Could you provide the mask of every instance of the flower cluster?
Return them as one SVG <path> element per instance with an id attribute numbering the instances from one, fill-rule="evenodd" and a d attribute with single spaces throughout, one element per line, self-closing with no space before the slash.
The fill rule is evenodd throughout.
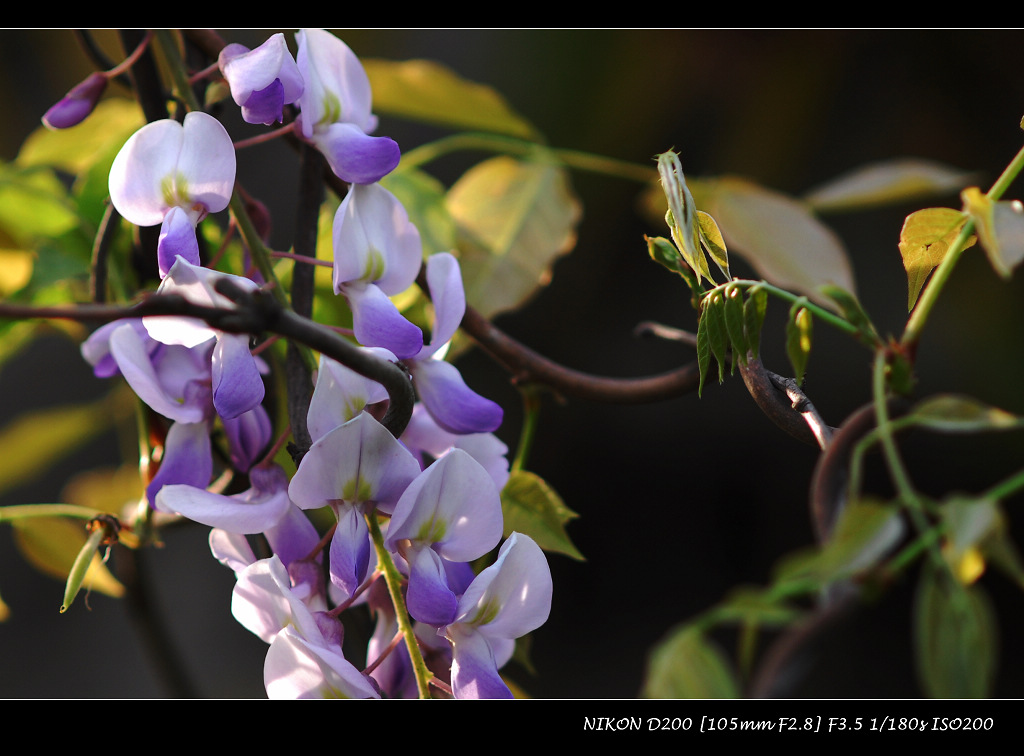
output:
<path id="1" fill-rule="evenodd" d="M 254 50 L 229 44 L 218 63 L 245 120 L 259 125 L 280 122 L 286 105 L 299 107 L 298 128 L 350 187 L 333 220 L 334 292 L 346 299 L 353 316 L 353 334 L 360 347 L 406 368 L 419 399 L 405 432 L 397 439 L 378 421 L 389 398 L 383 386 L 322 355 L 307 415 L 311 444 L 290 480 L 282 466 L 262 458 L 272 440 L 272 422 L 263 406 L 265 363 L 250 350 L 249 336 L 223 332 L 190 317 L 156 316 L 112 323 L 96 331 L 81 348 L 98 377 L 120 374 L 152 411 L 166 419 L 162 453 L 146 489 L 151 507 L 209 525 L 212 554 L 237 574 L 231 610 L 238 621 L 270 645 L 263 673 L 270 697 L 398 697 L 417 693 L 409 649 L 394 643 L 399 613 L 407 611 L 431 669 L 456 698 L 511 696 L 498 671 L 512 655 L 515 639 L 542 625 L 550 608 L 551 580 L 545 556 L 527 535 L 511 533 L 492 564 L 477 575 L 470 564 L 498 549 L 504 531 L 500 492 L 509 476 L 506 446 L 493 434 L 503 420 L 501 407 L 471 390 L 444 354 L 467 308 L 458 259 L 446 251 L 427 255 L 425 274 L 434 314 L 429 343 L 390 299 L 413 285 L 424 263 L 421 237 L 399 200 L 377 181 L 396 167 L 401 153 L 392 139 L 369 136 L 375 127 L 369 81 L 359 61 L 344 43 L 324 30 L 302 30 L 294 61 L 280 33 Z M 219 121 L 197 110 L 182 119 L 153 122 L 132 135 L 110 170 L 110 200 L 123 217 L 137 225 L 162 225 L 157 258 L 162 279 L 157 294 L 177 294 L 192 303 L 221 309 L 236 306 L 217 289 L 221 280 L 246 293 L 259 288 L 255 281 L 202 267 L 196 228 L 203 219 L 229 205 L 235 177 L 235 149 Z M 378 623 L 366 654 L 373 671 L 362 673 L 343 656 L 341 612 L 349 606 L 366 603 Z M 230 470 L 248 479 L 249 489 L 229 496 L 211 489 L 217 443 L 224 443 Z M 335 520 L 326 550 L 305 510 L 330 509 Z M 382 559 L 398 569 L 403 599 L 396 608 L 384 586 Z M 273 556 L 257 559 L 246 536 L 263 536 Z"/>

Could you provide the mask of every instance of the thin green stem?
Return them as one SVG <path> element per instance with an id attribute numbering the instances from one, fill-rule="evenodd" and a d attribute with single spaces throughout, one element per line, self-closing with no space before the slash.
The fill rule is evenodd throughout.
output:
<path id="1" fill-rule="evenodd" d="M 502 135 L 472 132 L 452 135 L 421 146 L 403 154 L 400 169 L 404 170 L 419 167 L 450 153 L 473 150 L 523 156 L 548 152 L 569 168 L 646 183 L 659 176 L 655 166 L 646 166 L 578 151 L 545 147 L 535 142 Z"/>
<path id="2" fill-rule="evenodd" d="M 886 382 L 887 364 L 886 353 L 882 350 L 877 350 L 875 359 L 873 374 L 873 399 L 875 408 L 877 432 L 882 448 L 885 461 L 901 502 L 911 509 L 919 512 L 918 497 L 897 448 L 887 406 L 887 391 Z"/>
<path id="3" fill-rule="evenodd" d="M 848 320 L 808 300 L 804 296 L 795 294 L 770 284 L 762 280 L 758 281 L 742 279 L 735 279 L 724 284 L 717 285 L 715 289 L 720 289 L 729 286 L 739 286 L 749 288 L 758 287 L 775 296 L 792 304 L 798 304 L 811 312 L 813 316 L 855 338 L 860 335 L 860 330 Z M 716 290 L 711 289 L 705 296 Z"/>
<path id="4" fill-rule="evenodd" d="M 56 504 L 42 504 L 16 505 L 0 507 L 0 522 L 6 522 L 37 517 L 71 517 L 88 520 L 105 513 L 103 511 L 75 505 Z"/>
<path id="5" fill-rule="evenodd" d="M 913 347 L 919 340 L 925 324 L 940 294 L 966 247 L 967 242 L 974 230 L 974 223 L 969 219 L 939 265 L 932 274 L 907 322 L 900 344 L 905 347 Z M 1000 199 L 1024 167 L 1024 148 L 1022 148 L 997 179 L 985 196 L 992 201 Z"/>
<path id="6" fill-rule="evenodd" d="M 540 405 L 540 396 L 537 390 L 528 386 L 524 386 L 519 389 L 523 398 L 524 419 L 516 452 L 510 468 L 511 473 L 517 472 L 525 467 L 536 431 Z"/>
<path id="7" fill-rule="evenodd" d="M 1024 469 L 987 490 L 980 497 L 993 500 L 1001 500 L 1011 496 L 1024 488 Z"/>
<path id="8" fill-rule="evenodd" d="M 376 514 L 371 513 L 366 516 L 378 561 L 378 568 L 383 573 L 396 614 L 399 631 L 404 637 L 411 659 L 418 692 L 420 698 L 430 698 L 429 682 L 432 674 L 427 667 L 419 648 L 401 589 L 401 577 L 390 554 L 384 545 L 384 540 Z"/>

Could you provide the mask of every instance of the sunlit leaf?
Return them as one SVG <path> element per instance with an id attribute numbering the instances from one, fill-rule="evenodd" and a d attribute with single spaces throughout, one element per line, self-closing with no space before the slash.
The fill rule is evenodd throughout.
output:
<path id="1" fill-rule="evenodd" d="M 918 674 L 925 692 L 929 697 L 950 699 L 987 698 L 991 696 L 995 673 L 997 653 L 997 623 L 986 595 L 978 585 L 964 586 L 953 583 L 944 575 L 927 568 L 922 572 L 915 605 L 916 643 Z"/>
<path id="2" fill-rule="evenodd" d="M 709 330 L 709 323 L 710 319 L 706 317 L 702 313 L 698 321 L 696 348 L 698 361 L 699 374 L 698 397 L 702 397 L 702 390 L 710 369 L 711 355 L 711 348 Z"/>
<path id="3" fill-rule="evenodd" d="M 812 343 L 812 329 L 813 319 L 806 307 L 795 306 L 791 309 L 786 328 L 786 351 L 796 379 L 798 383 L 802 383 L 805 374 Z"/>
<path id="4" fill-rule="evenodd" d="M 486 131 L 535 140 L 539 138 L 533 126 L 525 119 L 514 111 L 497 91 L 488 86 L 464 79 L 451 70 L 433 61 L 422 60 L 396 61 L 363 59 L 362 62 L 370 79 L 373 91 L 373 108 L 376 113 L 393 115 L 462 130 Z"/>
<path id="5" fill-rule="evenodd" d="M 1004 278 L 1010 278 L 1013 269 L 1024 259 L 1024 204 L 1019 201 L 992 201 L 976 187 L 970 187 L 961 193 L 966 212 L 971 216 L 981 242 L 994 269 Z"/>
<path id="6" fill-rule="evenodd" d="M 113 419 L 113 404 L 105 399 L 91 404 L 66 406 L 34 411 L 19 416 L 0 432 L 0 457 L 4 462 L 0 467 L 0 492 L 4 492 L 35 477 L 46 470 L 54 462 L 108 428 Z"/>
<path id="7" fill-rule="evenodd" d="M 940 264 L 966 221 L 964 214 L 950 208 L 928 208 L 911 213 L 905 220 L 900 236 L 899 247 L 908 279 L 908 309 L 912 309 L 924 284 L 932 270 Z M 974 242 L 973 236 L 966 246 L 971 246 Z"/>
<path id="8" fill-rule="evenodd" d="M 681 255 L 673 243 L 663 237 L 645 237 L 649 254 L 653 260 L 669 270 L 681 276 L 686 283 L 691 293 L 691 302 L 696 309 L 703 289 L 695 272 L 686 264 Z"/>
<path id="9" fill-rule="evenodd" d="M 834 305 L 818 291 L 822 285 L 833 284 L 852 292 L 856 291 L 853 276 L 845 250 L 835 233 L 816 218 L 805 205 L 792 198 L 740 178 L 724 177 L 711 180 L 702 180 L 694 192 L 701 207 L 715 218 L 730 251 L 743 257 L 766 280 L 780 287 L 806 295 L 815 301 L 829 307 Z"/>
<path id="10" fill-rule="evenodd" d="M 467 301 L 487 317 L 519 307 L 551 279 L 553 261 L 573 248 L 576 240 L 576 226 L 581 216 L 581 206 L 571 189 L 566 171 L 553 163 L 518 160 L 502 156 L 479 163 L 464 174 L 449 191 L 447 204 L 458 230 L 458 248 Z"/>
<path id="11" fill-rule="evenodd" d="M 7 297 L 23 288 L 29 281 L 32 275 L 34 259 L 33 253 L 25 250 L 9 249 L 0 249 L 0 297 Z"/>
<path id="12" fill-rule="evenodd" d="M 714 218 L 707 213 L 697 210 L 698 233 L 702 244 L 727 279 L 731 278 L 726 243 Z"/>
<path id="13" fill-rule="evenodd" d="M 641 696 L 652 699 L 717 699 L 738 698 L 739 688 L 735 675 L 720 650 L 697 629 L 692 627 L 685 627 L 674 632 L 653 649 L 648 660 Z"/>
<path id="14" fill-rule="evenodd" d="M 408 213 L 410 221 L 414 224 L 419 232 L 425 255 L 454 249 L 456 242 L 455 223 L 446 205 L 446 190 L 442 183 L 425 172 L 417 170 L 399 170 L 393 172 L 382 180 L 381 184 L 396 196 Z"/>
<path id="15" fill-rule="evenodd" d="M 52 171 L 46 168 L 20 168 L 7 164 L 0 164 L 0 227 L 19 245 L 29 246 L 34 239 L 41 236 L 54 237 L 73 229 L 78 223 L 77 213 L 63 185 Z"/>
<path id="16" fill-rule="evenodd" d="M 578 560 L 584 560 L 583 556 L 572 542 L 565 530 L 565 524 L 579 516 L 566 506 L 562 499 L 543 479 L 531 472 L 520 470 L 512 473 L 501 493 L 502 507 L 504 518 L 504 533 L 506 537 L 513 531 L 524 533 L 534 539 L 542 549 L 564 554 Z"/>
<path id="17" fill-rule="evenodd" d="M 919 426 L 938 432 L 951 433 L 967 433 L 1006 430 L 1022 427 L 1024 420 L 1018 416 L 986 404 L 972 397 L 952 394 L 945 394 L 930 397 L 917 404 L 907 416 L 908 420 Z"/>
<path id="18" fill-rule="evenodd" d="M 899 159 L 873 163 L 859 167 L 820 186 L 804 195 L 803 199 L 817 212 L 861 209 L 958 191 L 970 180 L 971 174 L 939 163 L 918 159 Z"/>
<path id="19" fill-rule="evenodd" d="M 45 517 L 12 519 L 16 545 L 26 560 L 43 573 L 62 581 L 66 579 L 79 553 L 87 540 L 84 521 L 75 519 Z M 93 559 L 85 578 L 84 587 L 115 597 L 123 596 L 124 588 L 112 575 L 97 554 Z"/>
<path id="20" fill-rule="evenodd" d="M 658 156 L 658 168 L 661 185 L 668 208 L 665 219 L 671 233 L 671 237 L 686 263 L 696 273 L 699 284 L 704 278 L 712 280 L 701 244 L 696 205 L 686 182 L 678 155 L 671 150 Z"/>
<path id="21" fill-rule="evenodd" d="M 37 166 L 50 166 L 59 168 L 73 174 L 78 174 L 88 169 L 112 151 L 116 152 L 138 128 L 146 122 L 136 101 L 125 98 L 109 98 L 100 102 L 89 117 L 78 125 L 70 129 L 52 130 L 40 126 L 24 142 L 17 158 L 17 164 L 24 167 Z"/>

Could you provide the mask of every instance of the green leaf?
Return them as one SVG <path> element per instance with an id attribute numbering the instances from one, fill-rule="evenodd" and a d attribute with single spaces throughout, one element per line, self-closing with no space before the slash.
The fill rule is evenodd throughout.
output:
<path id="1" fill-rule="evenodd" d="M 420 234 L 424 255 L 428 256 L 436 252 L 452 250 L 456 245 L 456 235 L 455 222 L 446 204 L 446 191 L 444 185 L 426 172 L 415 169 L 411 170 L 396 170 L 381 180 L 381 184 L 396 196 L 408 213 L 410 221 L 415 225 Z"/>
<path id="2" fill-rule="evenodd" d="M 707 335 L 708 343 L 718 365 L 718 379 L 721 384 L 724 379 L 724 370 L 727 363 L 728 337 L 725 320 L 725 300 L 721 290 L 715 290 L 704 299 L 704 309 L 700 321 L 707 321 Z"/>
<path id="3" fill-rule="evenodd" d="M 504 518 L 504 534 L 506 538 L 513 530 L 532 537 L 543 550 L 561 553 L 581 561 L 585 558 L 571 541 L 565 530 L 565 524 L 579 516 L 566 506 L 561 498 L 543 479 L 531 472 L 520 470 L 512 473 L 501 493 L 502 507 Z"/>
<path id="4" fill-rule="evenodd" d="M 87 119 L 73 128 L 54 131 L 41 126 L 34 131 L 23 144 L 17 159 L 17 164 L 24 167 L 37 166 L 53 166 L 75 175 L 85 171 L 112 152 L 116 153 L 132 134 L 146 123 L 138 103 L 133 100 L 115 97 L 101 101 Z"/>
<path id="5" fill-rule="evenodd" d="M 803 616 L 804 612 L 787 604 L 785 598 L 770 590 L 765 590 L 756 587 L 740 586 L 733 590 L 723 602 L 714 608 L 713 612 L 716 620 L 723 622 L 735 622 L 756 626 L 784 626 L 790 624 Z"/>
<path id="6" fill-rule="evenodd" d="M 971 174 L 939 163 L 917 159 L 898 159 L 867 164 L 832 180 L 805 194 L 803 199 L 817 212 L 856 210 L 958 191 L 970 178 Z"/>
<path id="7" fill-rule="evenodd" d="M 795 379 L 802 384 L 811 347 L 812 326 L 813 320 L 810 312 L 797 304 L 791 308 L 786 328 L 786 349 L 789 360 L 793 368 Z"/>
<path id="8" fill-rule="evenodd" d="M 915 405 L 906 418 L 914 424 L 933 431 L 945 433 L 968 433 L 1007 430 L 1024 427 L 1024 419 L 1003 410 L 993 407 L 971 397 L 952 394 L 943 394 L 928 398 Z"/>
<path id="9" fill-rule="evenodd" d="M 576 226 L 581 216 L 581 205 L 572 191 L 566 171 L 551 162 L 527 162 L 503 156 L 481 162 L 461 177 L 448 192 L 447 207 L 458 228 L 458 248 L 467 301 L 487 317 L 519 307 L 550 280 L 554 260 L 571 250 L 576 240 Z"/>
<path id="10" fill-rule="evenodd" d="M 845 319 L 857 328 L 859 337 L 865 344 L 877 346 L 881 345 L 881 340 L 872 322 L 855 296 L 839 287 L 828 285 L 821 288 L 822 293 L 834 302 L 838 307 L 840 312 Z"/>
<path id="11" fill-rule="evenodd" d="M 922 572 L 915 604 L 916 643 L 918 673 L 925 693 L 930 697 L 955 699 L 991 697 L 994 680 L 997 654 L 997 624 L 987 597 L 978 585 L 964 586 L 950 581 L 945 575 L 928 568 Z"/>
<path id="12" fill-rule="evenodd" d="M 696 310 L 699 303 L 699 298 L 703 293 L 703 289 L 693 270 L 686 264 L 681 255 L 673 243 L 663 237 L 645 237 L 649 254 L 653 260 L 669 270 L 681 276 L 686 283 L 691 293 L 691 302 Z"/>
<path id="13" fill-rule="evenodd" d="M 746 357 L 750 346 L 745 332 L 744 321 L 744 301 L 742 288 L 728 284 L 723 292 L 724 304 L 724 317 L 726 329 L 734 358 L 732 362 L 733 370 L 738 362 L 746 365 Z"/>
<path id="14" fill-rule="evenodd" d="M 106 399 L 91 404 L 64 406 L 30 412 L 17 417 L 0 432 L 0 458 L 5 461 L 0 467 L 0 494 L 30 480 L 48 469 L 50 465 L 108 428 L 115 416 L 120 410 L 117 404 Z"/>
<path id="15" fill-rule="evenodd" d="M 1000 276 L 1007 279 L 1011 277 L 1012 271 L 1024 258 L 1024 205 L 1019 201 L 992 201 L 976 187 L 970 187 L 961 193 L 965 209 L 974 222 L 982 245 L 986 252 L 993 267 Z"/>
<path id="16" fill-rule="evenodd" d="M 851 292 L 855 291 L 852 270 L 843 246 L 833 231 L 819 221 L 804 204 L 788 196 L 768 189 L 747 180 L 733 177 L 702 180 L 697 195 L 702 207 L 714 217 L 730 250 L 746 259 L 765 280 L 783 288 L 801 293 L 826 306 L 832 305 L 818 290 L 822 285 L 833 284 Z"/>
<path id="17" fill-rule="evenodd" d="M 711 351 L 709 329 L 709 323 L 710 319 L 705 316 L 707 307 L 703 307 L 698 322 L 696 351 L 697 351 L 699 374 L 698 397 L 700 398 L 702 394 L 702 389 L 710 369 Z"/>
<path id="18" fill-rule="evenodd" d="M 33 517 L 11 520 L 18 549 L 28 562 L 41 572 L 61 580 L 66 580 L 87 539 L 83 521 L 51 517 Z M 84 582 L 85 587 L 115 597 L 123 596 L 124 587 L 116 580 L 103 563 L 98 554 L 93 554 Z"/>
<path id="19" fill-rule="evenodd" d="M 766 314 L 768 299 L 767 291 L 763 287 L 755 286 L 748 289 L 747 299 L 744 305 L 744 328 L 750 352 L 756 358 L 759 354 L 760 337 Z"/>
<path id="20" fill-rule="evenodd" d="M 739 688 L 734 673 L 719 649 L 695 627 L 684 627 L 673 633 L 653 649 L 649 658 L 641 697 L 653 699 L 717 699 L 738 698 Z"/>
<path id="21" fill-rule="evenodd" d="M 908 279 L 908 310 L 913 308 L 921 289 L 931 271 L 941 263 L 950 246 L 957 237 L 966 220 L 964 214 L 959 211 L 948 208 L 928 208 L 911 213 L 905 220 L 900 236 L 899 247 Z M 973 236 L 966 246 L 971 246 L 974 242 Z"/>
<path id="22" fill-rule="evenodd" d="M 21 246 L 30 247 L 37 237 L 55 237 L 74 229 L 79 223 L 76 209 L 63 185 L 53 172 L 46 168 L 20 168 L 7 164 L 0 164 L 0 227 Z"/>
<path id="23" fill-rule="evenodd" d="M 727 279 L 732 279 L 729 267 L 728 254 L 725 241 L 714 218 L 707 213 L 697 210 L 697 224 L 700 241 Z"/>
<path id="24" fill-rule="evenodd" d="M 658 156 L 658 168 L 662 186 L 669 209 L 666 215 L 666 222 L 670 229 L 672 238 L 687 264 L 697 274 L 698 282 L 705 278 L 713 282 L 701 245 L 697 210 L 692 196 L 686 183 L 678 156 L 675 152 L 669 151 Z"/>
<path id="25" fill-rule="evenodd" d="M 491 87 L 464 79 L 448 68 L 436 62 L 424 60 L 396 61 L 365 59 L 362 62 L 372 85 L 374 113 L 387 114 L 461 130 L 473 130 L 503 134 L 531 140 L 539 140 L 539 134 L 528 121 L 512 110 L 502 96 Z"/>
<path id="26" fill-rule="evenodd" d="M 868 499 L 852 501 L 842 511 L 828 541 L 815 551 L 802 552 L 784 561 L 778 568 L 774 577 L 776 584 L 809 580 L 822 587 L 838 580 L 843 580 L 878 564 L 903 539 L 905 527 L 897 509 L 889 504 Z"/>

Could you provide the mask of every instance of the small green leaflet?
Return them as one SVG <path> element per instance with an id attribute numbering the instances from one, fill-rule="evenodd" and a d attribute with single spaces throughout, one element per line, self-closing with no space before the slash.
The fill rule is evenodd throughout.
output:
<path id="1" fill-rule="evenodd" d="M 941 263 L 950 246 L 959 234 L 967 218 L 962 212 L 948 208 L 928 208 L 911 213 L 906 218 L 900 234 L 899 248 L 908 279 L 908 310 L 912 309 L 923 286 L 932 270 Z M 972 236 L 964 248 L 974 245 L 975 240 Z"/>
<path id="2" fill-rule="evenodd" d="M 788 357 L 794 371 L 794 375 L 798 383 L 802 384 L 811 347 L 812 324 L 813 324 L 811 313 L 798 303 L 791 308 L 786 328 L 786 348 Z"/>

